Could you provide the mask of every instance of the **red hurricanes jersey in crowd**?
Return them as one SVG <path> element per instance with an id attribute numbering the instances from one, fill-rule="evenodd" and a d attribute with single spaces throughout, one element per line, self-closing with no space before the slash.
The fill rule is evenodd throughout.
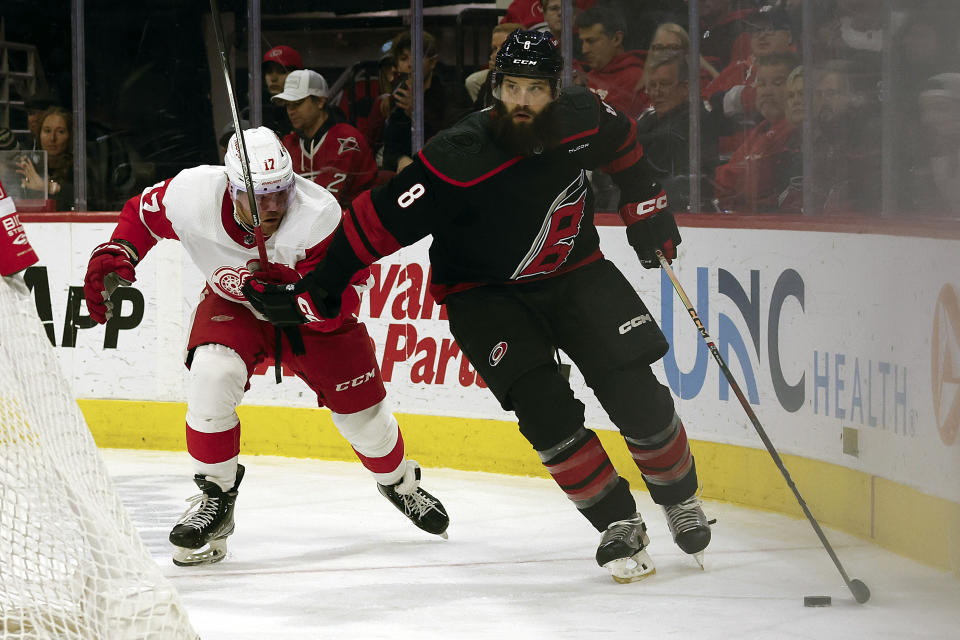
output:
<path id="1" fill-rule="evenodd" d="M 360 131 L 349 124 L 340 122 L 328 127 L 322 127 L 311 140 L 305 140 L 295 132 L 284 137 L 282 143 L 291 155 L 295 172 L 325 188 L 341 203 L 347 203 L 364 190 L 372 186 L 377 172 L 376 161 L 366 139 Z"/>
<path id="2" fill-rule="evenodd" d="M 14 202 L 5 191 L 2 184 L 0 184 L 0 275 L 7 276 L 18 272 L 32 265 L 37 262 L 37 257 L 28 240 L 26 234 L 17 214 Z"/>

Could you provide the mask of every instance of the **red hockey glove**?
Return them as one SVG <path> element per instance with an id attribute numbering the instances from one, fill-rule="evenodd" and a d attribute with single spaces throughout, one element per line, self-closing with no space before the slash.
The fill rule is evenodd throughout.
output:
<path id="1" fill-rule="evenodd" d="M 89 315 L 96 322 L 102 324 L 111 319 L 114 309 L 110 297 L 118 286 L 127 286 L 136 280 L 134 268 L 138 261 L 136 252 L 128 242 L 121 240 L 113 240 L 96 247 L 91 255 L 84 282 L 84 295 Z"/>
<path id="2" fill-rule="evenodd" d="M 626 234 L 629 242 L 636 252 L 641 264 L 645 268 L 657 268 L 661 265 L 655 253 L 658 248 L 663 253 L 669 263 L 676 258 L 676 247 L 681 241 L 680 234 L 673 216 L 668 207 L 666 192 L 662 191 L 655 197 L 642 202 L 626 204 L 620 208 L 619 213 L 627 228 Z"/>

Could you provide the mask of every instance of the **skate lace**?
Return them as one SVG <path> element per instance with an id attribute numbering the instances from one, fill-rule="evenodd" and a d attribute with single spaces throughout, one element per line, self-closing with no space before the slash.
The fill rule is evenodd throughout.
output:
<path id="1" fill-rule="evenodd" d="M 678 532 L 682 532 L 701 527 L 707 526 L 707 520 L 701 509 L 699 500 L 695 496 L 674 505 L 665 506 L 665 511 L 668 518 L 673 529 Z"/>
<path id="2" fill-rule="evenodd" d="M 605 543 L 612 541 L 623 541 L 630 537 L 633 532 L 640 527 L 642 522 L 638 517 L 626 520 L 616 521 L 610 524 L 602 537 L 602 542 Z"/>
<path id="3" fill-rule="evenodd" d="M 405 514 L 421 517 L 425 515 L 431 510 L 436 508 L 437 501 L 426 496 L 423 492 L 418 489 L 411 494 L 406 495 L 398 494 L 403 501 Z"/>
<path id="4" fill-rule="evenodd" d="M 217 514 L 219 505 L 219 498 L 215 496 L 210 496 L 204 493 L 201 493 L 185 499 L 190 504 L 179 520 L 178 524 L 189 526 L 198 529 L 202 529 L 212 523 Z"/>

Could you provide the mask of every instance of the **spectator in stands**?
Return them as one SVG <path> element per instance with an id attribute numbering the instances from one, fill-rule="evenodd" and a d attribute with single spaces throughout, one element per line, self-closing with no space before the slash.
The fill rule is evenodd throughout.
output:
<path id="1" fill-rule="evenodd" d="M 642 77 L 645 54 L 641 51 L 624 51 L 623 42 L 626 32 L 626 23 L 621 13 L 605 6 L 597 6 L 581 13 L 576 20 L 583 58 L 586 62 L 586 69 L 576 62 L 575 67 L 578 73 L 579 82 L 584 83 L 604 100 L 634 119 L 647 105 L 644 96 L 636 90 Z"/>
<path id="2" fill-rule="evenodd" d="M 301 56 L 296 50 L 288 46 L 280 45 L 269 50 L 264 54 L 261 67 L 266 93 L 263 97 L 263 104 L 262 108 L 263 124 L 277 133 L 281 138 L 291 132 L 288 119 L 284 110 L 270 99 L 284 90 L 286 77 L 290 72 L 304 68 Z"/>
<path id="3" fill-rule="evenodd" d="M 786 151 L 785 155 L 774 167 L 773 180 L 779 193 L 777 197 L 777 209 L 785 213 L 803 213 L 803 160 L 802 151 L 803 123 L 805 116 L 803 66 L 797 66 L 788 76 L 786 82 L 786 102 L 785 119 L 792 126 L 784 145 Z"/>
<path id="4" fill-rule="evenodd" d="M 686 54 L 680 50 L 667 50 L 654 53 L 648 57 L 644 74 L 644 87 L 652 105 L 640 115 L 637 125 L 637 138 L 643 147 L 645 160 L 656 172 L 657 179 L 667 192 L 672 207 L 680 211 L 689 209 L 689 107 L 688 64 Z M 701 171 L 703 176 L 712 175 L 716 162 L 716 134 L 704 126 L 701 130 Z M 710 198 L 709 180 L 703 179 L 701 194 Z M 707 123 L 705 107 L 698 101 L 701 111 L 701 122 Z"/>
<path id="5" fill-rule="evenodd" d="M 392 92 L 394 88 L 394 81 L 397 76 L 396 62 L 390 51 L 393 43 L 389 41 L 382 46 L 382 55 L 378 62 L 378 89 L 379 93 L 374 100 L 369 113 L 365 119 L 358 118 L 357 125 L 366 138 L 371 149 L 378 150 L 382 153 L 382 140 L 384 127 L 392 106 Z M 382 159 L 378 159 L 378 166 L 382 163 Z"/>
<path id="6" fill-rule="evenodd" d="M 43 115 L 46 110 L 56 105 L 56 101 L 44 96 L 35 96 L 25 101 L 25 109 L 27 117 L 27 127 L 30 133 L 21 137 L 19 141 L 20 148 L 26 150 L 40 149 L 40 134 L 41 120 Z"/>
<path id="7" fill-rule="evenodd" d="M 409 163 L 411 154 L 412 100 L 412 61 L 410 35 L 408 31 L 403 31 L 394 39 L 391 51 L 395 59 L 398 75 L 398 85 L 392 94 L 394 105 L 385 125 L 383 139 L 384 143 L 382 168 L 391 171 L 399 171 Z M 435 38 L 425 30 L 423 34 L 423 74 L 424 142 L 438 132 L 452 124 L 470 110 L 471 105 L 467 94 L 461 82 L 445 83 L 436 72 L 439 57 Z"/>
<path id="8" fill-rule="evenodd" d="M 56 201 L 56 211 L 66 211 L 73 208 L 73 173 L 72 114 L 61 107 L 51 107 L 45 111 L 40 121 L 40 138 L 41 148 L 47 152 L 48 172 L 47 190 L 48 196 Z M 36 198 L 41 198 L 44 190 L 43 178 L 29 157 L 24 156 L 21 160 L 18 171 L 22 177 L 21 186 L 34 193 Z"/>
<path id="9" fill-rule="evenodd" d="M 750 37 L 746 30 L 746 21 L 758 11 L 755 3 L 750 0 L 700 0 L 699 5 L 700 16 L 701 54 L 709 60 L 716 60 L 719 67 L 722 68 L 737 60 L 748 58 Z"/>
<path id="10" fill-rule="evenodd" d="M 663 23 L 658 25 L 651 40 L 648 51 L 648 55 L 662 55 L 669 52 L 678 51 L 689 54 L 690 42 L 688 33 L 681 25 L 674 23 Z M 712 63 L 701 55 L 700 60 L 700 86 L 705 87 L 720 74 Z"/>
<path id="11" fill-rule="evenodd" d="M 748 132 L 743 142 L 733 153 L 728 162 L 717 168 L 715 187 L 715 202 L 720 211 L 733 211 L 749 213 L 776 211 L 781 190 L 775 177 L 787 159 L 790 152 L 787 145 L 795 126 L 786 119 L 786 80 L 798 63 L 797 55 L 790 53 L 774 53 L 757 59 L 756 99 L 757 107 L 764 120 Z"/>
<path id="12" fill-rule="evenodd" d="M 540 5 L 544 20 L 543 26 L 539 29 L 548 31 L 554 35 L 558 41 L 562 41 L 562 0 L 540 0 Z"/>
<path id="13" fill-rule="evenodd" d="M 725 155 L 742 143 L 746 130 L 756 126 L 760 115 L 757 108 L 755 82 L 758 69 L 757 61 L 761 56 L 791 52 L 795 49 L 789 15 L 777 5 L 766 5 L 749 19 L 751 53 L 748 59 L 734 61 L 720 72 L 719 76 L 702 89 L 702 96 L 710 102 L 712 119 L 717 130 L 720 134 L 720 153 Z"/>
<path id="14" fill-rule="evenodd" d="M 625 18 L 626 30 L 623 45 L 626 50 L 644 50 L 650 43 L 658 26 L 664 23 L 681 23 L 686 24 L 689 11 L 687 0 L 600 0 L 597 5 L 616 9 Z"/>
<path id="15" fill-rule="evenodd" d="M 818 75 L 814 93 L 813 150 L 814 155 L 813 210 L 841 214 L 852 213 L 879 213 L 880 201 L 880 169 L 881 163 L 879 142 L 881 126 L 879 97 L 873 70 L 851 60 L 834 60 L 827 63 Z"/>
<path id="16" fill-rule="evenodd" d="M 502 23 L 519 23 L 526 29 L 542 30 L 547 23 L 544 13 L 544 0 L 513 0 L 509 6 L 506 13 L 501 20 Z M 574 0 L 575 11 L 588 9 L 596 4 L 596 0 Z M 553 32 L 559 39 L 560 33 Z"/>
<path id="17" fill-rule="evenodd" d="M 465 88 L 473 103 L 474 110 L 478 110 L 486 107 L 491 99 L 489 75 L 489 69 L 493 67 L 497 52 L 510 33 L 517 29 L 521 30 L 522 26 L 516 23 L 500 23 L 493 28 L 491 36 L 491 50 L 488 63 L 488 67 L 470 74 L 464 81 Z"/>
<path id="18" fill-rule="evenodd" d="M 294 172 L 324 187 L 344 205 L 360 192 L 371 187 L 376 176 L 377 166 L 367 141 L 360 131 L 342 119 L 328 108 L 329 87 L 322 75 L 312 70 L 294 70 L 287 75 L 283 92 L 272 97 L 273 103 L 284 106 L 294 131 L 282 139 L 282 144 L 291 155 Z"/>

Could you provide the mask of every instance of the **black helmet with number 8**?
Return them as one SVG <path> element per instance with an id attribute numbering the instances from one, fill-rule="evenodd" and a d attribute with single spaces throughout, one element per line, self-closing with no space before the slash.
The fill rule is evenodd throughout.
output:
<path id="1" fill-rule="evenodd" d="M 563 66 L 563 59 L 559 49 L 559 43 L 549 32 L 529 31 L 517 29 L 510 34 L 497 53 L 491 79 L 491 86 L 493 97 L 500 99 L 500 89 L 504 76 L 514 76 L 532 78 L 542 78 L 550 81 L 552 92 L 555 97 L 558 93 L 560 77 Z"/>

